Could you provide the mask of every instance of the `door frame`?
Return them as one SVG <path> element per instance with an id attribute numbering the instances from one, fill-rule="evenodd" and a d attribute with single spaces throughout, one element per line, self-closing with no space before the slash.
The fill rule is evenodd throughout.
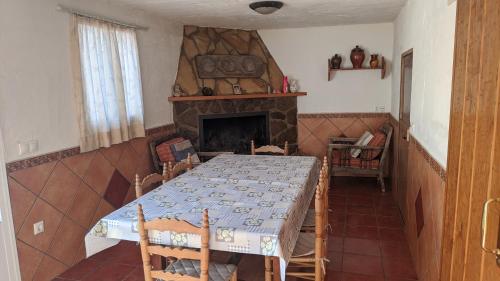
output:
<path id="1" fill-rule="evenodd" d="M 15 281 L 20 281 L 21 279 L 16 242 L 15 232 L 13 222 L 12 215 L 6 170 L 6 165 L 4 158 L 4 149 L 2 132 L 0 127 L 0 208 L 2 215 L 2 220 L 0 223 L 0 232 L 2 232 L 0 243 L 3 244 L 4 253 L 0 253 L 1 255 L 6 257 L 7 271 L 8 280 Z"/>
<path id="2" fill-rule="evenodd" d="M 404 212 L 403 219 L 406 220 L 406 212 L 407 206 L 402 210 L 402 204 L 406 205 L 406 198 L 401 198 L 401 184 L 400 186 L 401 175 L 400 171 L 401 165 L 400 166 L 401 161 L 400 156 L 401 156 L 400 149 L 400 141 L 402 136 L 400 135 L 401 121 L 404 99 L 404 92 L 403 94 L 404 88 L 404 58 L 410 54 L 413 56 L 413 47 L 401 53 L 400 70 L 400 78 L 399 109 L 398 116 L 397 120 L 398 128 L 396 143 L 397 147 L 396 152 L 397 153 L 396 158 L 396 167 L 395 171 L 398 178 L 394 182 L 396 186 L 392 188 L 396 190 L 396 192 L 394 195 L 398 204 L 399 202 L 400 211 Z M 413 79 L 409 82 L 412 83 Z M 410 122 L 408 129 L 411 125 Z M 402 203 L 401 200 L 405 200 Z M 411 119 L 409 120 L 411 123 Z"/>

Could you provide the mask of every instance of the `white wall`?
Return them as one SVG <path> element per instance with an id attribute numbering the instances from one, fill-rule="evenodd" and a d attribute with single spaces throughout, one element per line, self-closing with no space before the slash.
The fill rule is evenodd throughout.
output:
<path id="1" fill-rule="evenodd" d="M 394 72 L 392 78 L 392 114 L 397 118 L 399 114 L 399 101 L 400 69 L 401 53 L 413 47 L 413 67 L 411 113 L 411 121 L 413 125 L 411 133 L 428 151 L 438 162 L 446 168 L 451 89 L 453 66 L 456 2 L 450 4 L 445 0 L 409 0 L 394 23 Z"/>
<path id="2" fill-rule="evenodd" d="M 351 71 L 337 72 L 331 82 L 327 80 L 327 68 L 328 58 L 339 52 L 343 57 L 343 66 L 352 66 L 349 57 L 351 49 L 358 45 L 364 48 L 366 53 L 365 65 L 368 65 L 370 52 L 384 55 L 390 66 L 393 54 L 393 23 L 383 23 L 374 24 L 284 29 L 267 29 L 258 31 L 260 35 L 283 72 L 291 78 L 298 79 L 301 90 L 309 92 L 307 97 L 298 98 L 299 113 L 342 112 L 374 112 L 377 105 L 385 106 L 385 111 L 389 112 L 391 105 L 391 77 L 390 70 L 384 80 L 380 80 L 380 71 Z"/>
<path id="3" fill-rule="evenodd" d="M 46 0 L 42 1 L 22 0 L 2 0 L 0 4 L 0 125 L 3 129 L 7 162 L 19 159 L 16 149 L 17 142 L 35 139 L 39 140 L 39 151 L 35 154 L 42 154 L 71 147 L 78 146 L 78 130 L 71 82 L 70 47 L 69 40 L 70 15 L 55 10 L 58 3 L 93 13 L 150 27 L 148 31 L 138 31 L 139 51 L 143 81 L 143 88 L 146 129 L 173 122 L 171 105 L 167 100 L 176 75 L 179 53 L 182 37 L 182 26 L 170 23 L 163 19 L 149 15 L 139 10 L 133 10 L 119 6 L 111 6 L 108 1 L 88 0 L 83 1 L 71 0 Z M 34 155 L 24 155 L 29 158 Z"/>

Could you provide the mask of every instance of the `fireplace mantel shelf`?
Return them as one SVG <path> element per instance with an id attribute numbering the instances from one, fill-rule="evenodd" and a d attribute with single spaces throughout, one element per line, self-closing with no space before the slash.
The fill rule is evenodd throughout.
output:
<path id="1" fill-rule="evenodd" d="M 285 94 L 279 93 L 280 94 L 257 93 L 237 95 L 230 95 L 208 96 L 192 96 L 172 97 L 167 98 L 170 102 L 191 101 L 201 101 L 222 100 L 245 99 L 260 99 L 273 98 L 296 97 L 301 96 L 305 96 L 308 94 L 305 92 L 298 92 L 294 93 L 289 93 Z"/>

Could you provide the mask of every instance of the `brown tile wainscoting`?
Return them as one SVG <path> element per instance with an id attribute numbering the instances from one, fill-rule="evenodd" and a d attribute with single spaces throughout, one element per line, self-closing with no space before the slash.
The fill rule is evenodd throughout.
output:
<path id="1" fill-rule="evenodd" d="M 345 137 L 360 137 L 366 131 L 372 132 L 379 128 L 384 123 L 389 121 L 390 113 L 319 113 L 315 114 L 298 114 L 298 146 L 301 153 L 309 155 L 313 155 L 321 158 L 326 154 L 329 137 L 347 136 Z"/>
<path id="2" fill-rule="evenodd" d="M 7 164 L 9 188 L 22 280 L 51 280 L 59 274 L 85 258 L 84 237 L 87 232 L 100 218 L 133 199 L 135 195 L 132 184 L 135 174 L 145 175 L 151 173 L 153 168 L 148 143 L 151 137 L 175 133 L 175 126 L 169 125 L 147 130 L 147 136 L 87 153 L 80 153 L 79 148 L 73 148 Z M 33 235 L 33 223 L 44 220 L 45 231 L 37 236 Z"/>
<path id="3" fill-rule="evenodd" d="M 408 156 L 407 188 L 406 199 L 407 212 L 402 214 L 405 222 L 405 231 L 411 252 L 418 275 L 420 281 L 431 281 L 438 280 L 441 261 L 441 250 L 443 219 L 444 197 L 446 178 L 446 171 L 410 133 L 410 140 Z M 397 156 L 398 146 L 396 140 L 393 145 L 394 162 L 392 164 L 392 186 L 396 185 L 398 181 L 398 173 Z M 391 123 L 395 129 L 395 135 L 394 140 L 398 139 L 398 121 L 391 115 Z"/>

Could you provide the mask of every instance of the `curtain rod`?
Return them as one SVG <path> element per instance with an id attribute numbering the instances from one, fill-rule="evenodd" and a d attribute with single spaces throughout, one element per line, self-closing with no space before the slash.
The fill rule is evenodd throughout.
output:
<path id="1" fill-rule="evenodd" d="M 56 10 L 84 17 L 98 20 L 126 27 L 131 28 L 138 30 L 148 30 L 148 27 L 147 27 L 131 24 L 126 23 L 112 19 L 95 15 L 93 15 L 73 9 L 66 7 L 62 5 L 57 5 Z"/>

